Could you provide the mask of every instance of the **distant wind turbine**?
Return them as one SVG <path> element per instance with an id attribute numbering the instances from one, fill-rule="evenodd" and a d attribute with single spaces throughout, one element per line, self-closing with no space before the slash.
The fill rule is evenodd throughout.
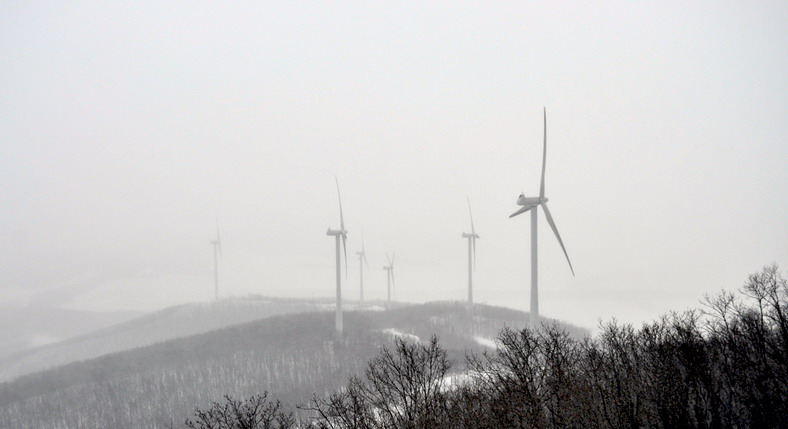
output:
<path id="1" fill-rule="evenodd" d="M 390 265 L 384 266 L 383 265 L 383 269 L 387 271 L 387 291 L 388 307 L 391 308 L 391 299 L 392 285 L 395 284 L 394 279 L 394 275 L 393 271 L 394 267 L 393 261 L 394 263 L 395 254 L 392 254 L 391 259 L 386 252 L 386 257 Z"/>
<path id="2" fill-rule="evenodd" d="M 545 195 L 546 135 L 546 109 L 544 109 L 544 132 L 543 155 L 542 169 L 540 191 L 539 197 L 525 197 L 522 192 L 517 201 L 517 205 L 524 206 L 510 216 L 510 218 L 531 210 L 531 291 L 530 314 L 530 323 L 532 327 L 536 327 L 539 322 L 538 293 L 538 266 L 537 243 L 537 212 L 538 206 L 542 206 L 544 210 L 545 216 L 557 239 L 566 257 L 573 275 L 574 276 L 573 268 L 559 233 L 547 205 L 548 199 Z"/>
<path id="3" fill-rule="evenodd" d="M 475 269 L 476 261 L 476 239 L 481 238 L 475 232 L 470 202 L 467 197 L 471 224 L 471 233 L 463 233 L 462 237 L 468 239 L 468 301 L 469 305 L 473 305 L 472 277 L 472 273 Z"/>
<path id="4" fill-rule="evenodd" d="M 214 273 L 215 299 L 218 300 L 218 255 L 221 254 L 221 242 L 219 230 L 218 219 L 217 217 L 216 222 L 216 238 L 209 243 L 213 246 L 214 254 Z"/>
<path id="5" fill-rule="evenodd" d="M 360 301 L 364 301 L 363 277 L 364 265 L 365 263 L 368 270 L 369 266 L 366 256 L 364 244 L 364 236 L 362 231 L 362 249 L 360 252 L 358 251 L 355 253 L 359 256 L 360 270 Z"/>
<path id="6" fill-rule="evenodd" d="M 335 237 L 336 251 L 336 313 L 335 324 L 337 334 L 341 335 L 343 331 L 342 307 L 341 288 L 340 247 L 340 236 L 342 239 L 342 243 L 344 252 L 344 256 L 347 272 L 347 257 L 346 246 L 347 232 L 345 229 L 341 201 L 341 195 L 339 189 L 338 180 L 335 176 L 335 179 L 338 195 L 340 214 L 340 230 L 333 230 L 329 227 L 327 231 L 327 235 Z"/>

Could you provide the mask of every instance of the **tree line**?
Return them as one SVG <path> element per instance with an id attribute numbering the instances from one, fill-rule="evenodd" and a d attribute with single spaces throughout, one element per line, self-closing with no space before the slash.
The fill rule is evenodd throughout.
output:
<path id="1" fill-rule="evenodd" d="M 363 373 L 368 361 L 378 354 L 381 346 L 391 344 L 392 334 L 384 332 L 389 328 L 426 338 L 432 333 L 437 333 L 450 358 L 461 363 L 467 350 L 482 350 L 472 337 L 494 338 L 501 326 L 524 326 L 528 315 L 510 309 L 479 305 L 470 316 L 464 303 L 440 302 L 399 307 L 388 311 L 352 311 L 346 313 L 346 333 L 339 342 L 333 335 L 333 312 L 313 312 L 270 317 L 256 321 L 71 364 L 26 376 L 12 382 L 0 384 L 0 428 L 75 429 L 92 429 L 98 427 L 164 429 L 190 415 L 196 404 L 209 404 L 226 394 L 238 398 L 247 398 L 266 389 L 288 409 L 295 409 L 315 392 L 325 396 L 343 386 L 350 375 Z M 576 327 L 568 326 L 567 330 L 583 335 Z M 307 412 L 298 411 L 299 418 Z"/>
<path id="2" fill-rule="evenodd" d="M 326 396 L 317 395 L 296 412 L 309 416 L 296 419 L 296 413 L 284 409 L 280 403 L 259 395 L 241 401 L 227 397 L 225 402 L 196 410 L 196 419 L 185 422 L 192 429 L 275 429 L 305 427 L 320 429 L 521 428 L 788 428 L 788 282 L 775 264 L 751 275 L 738 293 L 725 292 L 705 298 L 701 309 L 669 314 L 638 329 L 614 321 L 603 324 L 597 337 L 575 338 L 555 324 L 542 325 L 541 329 L 504 329 L 498 334 L 496 350 L 467 356 L 463 373 L 452 372 L 453 363 L 435 335 L 426 343 L 396 339 L 392 348 L 385 347 L 367 363 L 363 376 L 352 376 L 341 390 Z"/>

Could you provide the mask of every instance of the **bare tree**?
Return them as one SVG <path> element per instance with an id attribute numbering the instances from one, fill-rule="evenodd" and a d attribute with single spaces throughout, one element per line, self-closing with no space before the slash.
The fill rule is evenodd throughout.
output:
<path id="1" fill-rule="evenodd" d="M 786 428 L 788 411 L 788 282 L 774 265 L 750 276 L 739 295 L 725 292 L 705 300 L 706 310 L 672 313 L 639 329 L 613 321 L 602 325 L 598 337 L 577 339 L 556 325 L 546 325 L 537 330 L 501 330 L 497 348 L 480 356 L 468 356 L 466 380 L 454 385 L 446 382 L 451 363 L 435 335 L 426 343 L 396 339 L 393 348 L 384 348 L 369 362 L 363 378 L 351 377 L 345 389 L 324 398 L 315 396 L 309 409 L 317 414 L 310 427 L 329 429 L 381 429 L 452 428 L 465 429 L 520 428 L 691 428 L 696 429 L 739 428 Z M 250 422 L 249 415 L 279 415 L 279 403 L 266 405 L 264 396 L 244 404 L 227 398 L 227 403 L 197 414 L 199 425 L 187 421 L 190 428 L 255 428 L 259 426 L 228 426 L 234 422 Z M 274 419 L 259 420 L 273 428 Z"/>
<path id="2" fill-rule="evenodd" d="M 351 377 L 346 390 L 330 395 L 328 399 L 314 398 L 312 405 L 305 408 L 316 412 L 319 418 L 317 426 L 327 428 L 440 428 L 446 422 L 448 407 L 444 395 L 447 374 L 451 366 L 445 350 L 439 346 L 437 337 L 433 336 L 428 343 L 414 342 L 399 338 L 395 339 L 394 350 L 384 347 L 378 356 L 370 361 L 365 372 L 365 380 Z"/>
<path id="3" fill-rule="evenodd" d="M 224 403 L 215 402 L 207 410 L 195 409 L 195 420 L 186 419 L 185 425 L 191 429 L 289 429 L 295 426 L 295 418 L 292 413 L 286 413 L 282 411 L 280 401 L 269 402 L 267 398 L 267 392 L 261 395 L 255 395 L 243 401 L 238 400 L 226 395 Z"/>

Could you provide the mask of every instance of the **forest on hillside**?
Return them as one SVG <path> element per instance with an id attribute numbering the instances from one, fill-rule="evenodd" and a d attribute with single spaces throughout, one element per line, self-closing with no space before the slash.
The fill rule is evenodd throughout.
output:
<path id="1" fill-rule="evenodd" d="M 343 388 L 326 396 L 317 395 L 298 410 L 312 414 L 304 420 L 265 393 L 240 400 L 231 397 L 196 410 L 193 418 L 185 421 L 185 427 L 203 429 L 250 428 L 255 429 L 308 427 L 327 428 L 740 428 L 788 428 L 788 282 L 775 264 L 751 275 L 738 293 L 725 292 L 705 298 L 699 310 L 669 314 L 638 329 L 612 321 L 603 325 L 598 336 L 578 339 L 556 325 L 543 325 L 541 329 L 505 329 L 499 333 L 497 350 L 467 356 L 467 367 L 461 376 L 451 376 L 452 362 L 436 336 L 426 343 L 397 339 L 392 348 L 387 347 L 369 361 L 362 376 L 351 376 Z"/>
<path id="2" fill-rule="evenodd" d="M 259 320 L 69 364 L 21 377 L 11 382 L 0 384 L 0 427 L 49 429 L 140 428 L 166 428 L 173 422 L 183 421 L 197 406 L 221 399 L 224 394 L 244 399 L 266 389 L 290 410 L 310 399 L 313 394 L 327 395 L 341 387 L 348 376 L 363 372 L 366 363 L 399 334 L 427 339 L 434 333 L 440 336 L 442 346 L 456 364 L 453 371 L 462 371 L 465 351 L 479 351 L 483 348 L 474 338 L 493 339 L 503 326 L 524 327 L 529 315 L 520 311 L 478 304 L 471 313 L 463 302 L 437 302 L 419 305 L 400 305 L 387 311 L 349 311 L 345 313 L 346 331 L 341 339 L 334 338 L 333 311 L 294 313 L 263 318 Z M 586 330 L 563 325 L 578 338 L 588 334 Z M 173 318 L 153 315 L 156 320 Z"/>

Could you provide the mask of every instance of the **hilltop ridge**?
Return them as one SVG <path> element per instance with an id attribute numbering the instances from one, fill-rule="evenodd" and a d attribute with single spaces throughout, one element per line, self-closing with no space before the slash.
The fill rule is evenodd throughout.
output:
<path id="1" fill-rule="evenodd" d="M 211 331 L 111 354 L 21 377 L 13 382 L 0 384 L 0 426 L 21 427 L 54 427 L 53 418 L 71 428 L 82 428 L 85 414 L 93 427 L 166 427 L 172 416 L 187 416 L 196 405 L 218 400 L 225 394 L 243 397 L 266 390 L 289 405 L 296 405 L 309 400 L 313 393 L 324 394 L 339 388 L 349 375 L 362 371 L 366 361 L 399 334 L 425 339 L 434 334 L 439 336 L 455 362 L 462 362 L 466 353 L 479 353 L 487 346 L 478 339 L 491 341 L 503 326 L 522 327 L 527 323 L 528 313 L 497 307 L 476 304 L 471 314 L 464 303 L 438 302 L 416 305 L 401 306 L 387 311 L 349 311 L 345 312 L 346 332 L 340 339 L 334 336 L 332 311 L 316 311 L 276 315 Z M 576 336 L 586 335 L 587 331 L 574 327 L 566 326 Z"/>

